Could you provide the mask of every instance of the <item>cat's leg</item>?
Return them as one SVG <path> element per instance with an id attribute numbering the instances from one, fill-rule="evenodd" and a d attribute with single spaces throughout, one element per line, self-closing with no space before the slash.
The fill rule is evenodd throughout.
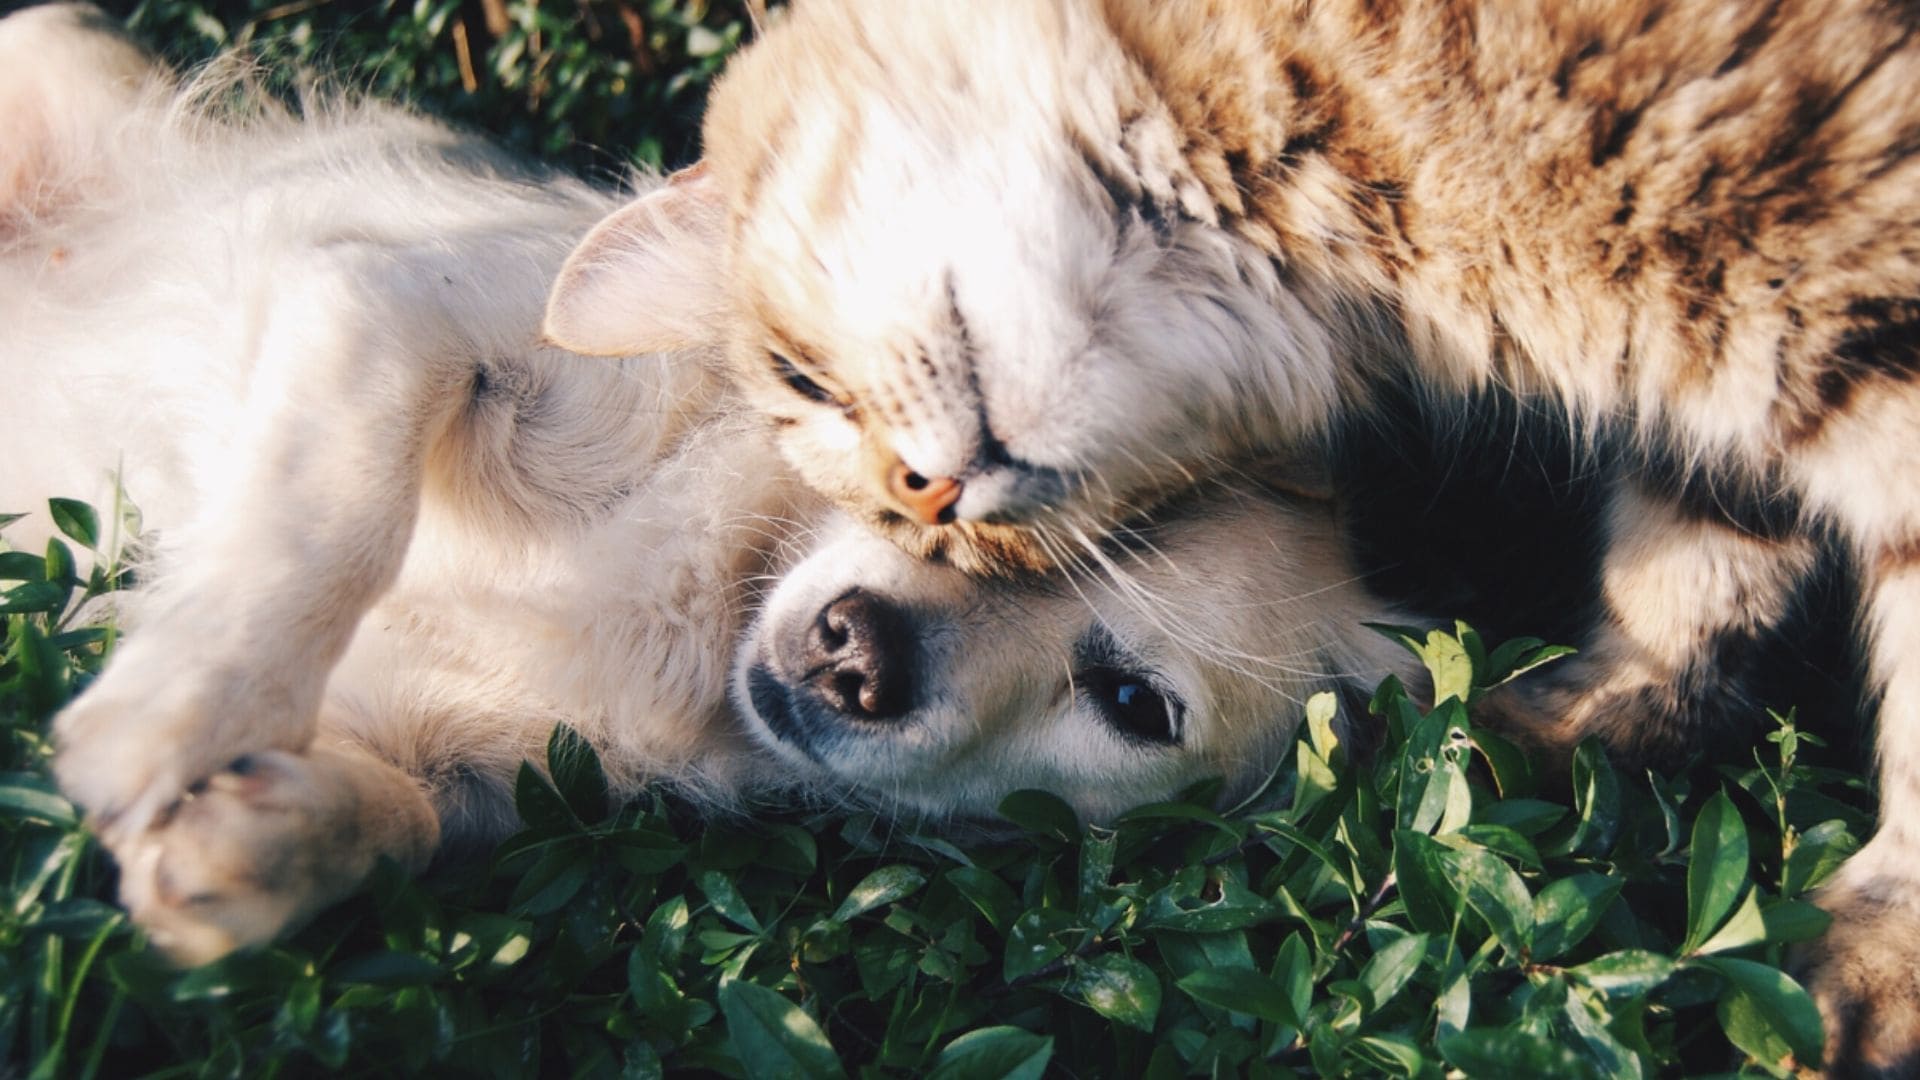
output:
<path id="1" fill-rule="evenodd" d="M 1920 1076 L 1920 548 L 1885 547 L 1872 565 L 1869 608 L 1872 672 L 1882 691 L 1878 738 L 1880 812 L 1876 834 L 1819 893 L 1815 900 L 1834 917 L 1829 931 L 1797 957 L 1804 981 L 1819 1003 L 1827 1029 L 1827 1066 L 1833 1076 Z"/>
<path id="2" fill-rule="evenodd" d="M 112 850 L 121 867 L 120 900 L 157 948 L 176 964 L 202 964 L 234 950 L 267 942 L 355 889 L 382 856 L 414 872 L 424 868 L 435 850 L 440 824 L 419 780 L 327 729 L 301 754 L 273 749 L 242 757 L 197 785 L 143 832 L 117 841 Z"/>
<path id="3" fill-rule="evenodd" d="M 1727 499 L 1701 501 L 1665 485 L 1623 480 L 1609 502 L 1608 533 L 1593 627 L 1576 656 L 1516 683 L 1493 701 L 1496 711 L 1511 717 L 1511 735 L 1541 752 L 1549 764 L 1566 761 L 1580 741 L 1595 736 L 1615 754 L 1631 760 L 1671 760 L 1719 729 L 1757 729 L 1764 720 L 1763 706 L 1794 703 L 1751 701 L 1745 692 L 1758 652 L 1756 643 L 1783 619 L 1818 558 L 1817 544 L 1794 530 L 1792 519 L 1731 521 L 1723 512 Z"/>
<path id="4" fill-rule="evenodd" d="M 1876 741 L 1880 803 L 1877 832 L 1814 898 L 1834 917 L 1829 931 L 1798 955 L 1801 978 L 1820 1006 L 1827 1032 L 1826 1064 L 1831 1074 L 1846 1076 L 1920 1076 L 1920 485 L 1915 485 L 1909 448 L 1920 429 L 1920 396 L 1908 385 L 1877 384 L 1875 394 L 1854 394 L 1848 411 L 1823 417 L 1824 424 L 1791 462 L 1813 511 L 1835 522 L 1851 542 L 1864 578 L 1869 674 L 1880 695 Z"/>
<path id="5" fill-rule="evenodd" d="M 468 400 L 473 368 L 441 296 L 441 275 L 418 273 L 402 252 L 341 243 L 278 263 L 251 344 L 245 405 L 219 461 L 196 462 L 209 495 L 192 520 L 172 529 L 136 633 L 127 638 L 99 679 L 57 719 L 55 769 L 62 786 L 109 841 L 138 833 L 194 785 L 221 773 L 237 758 L 270 750 L 301 751 L 312 740 L 322 688 L 362 615 L 398 574 L 414 523 L 428 448 Z M 209 378 L 233 375 L 210 367 Z"/>

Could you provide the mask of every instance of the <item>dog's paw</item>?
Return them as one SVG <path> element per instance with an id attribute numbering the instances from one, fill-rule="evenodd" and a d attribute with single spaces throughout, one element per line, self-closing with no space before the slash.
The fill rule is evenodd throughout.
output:
<path id="1" fill-rule="evenodd" d="M 173 962 L 184 965 L 204 964 L 235 950 L 267 942 L 355 888 L 381 852 L 368 843 L 361 793 L 327 768 L 301 755 L 270 751 L 245 757 L 202 783 L 165 810 L 137 837 L 108 844 L 121 865 L 120 900 L 153 945 Z"/>
<path id="2" fill-rule="evenodd" d="M 144 642 L 129 642 L 101 678 L 56 718 L 54 772 L 64 793 L 87 812 L 89 822 L 109 845 L 143 833 L 164 809 L 176 803 L 189 789 L 208 780 L 239 757 L 267 750 L 300 751 L 313 737 L 313 708 L 274 688 L 285 683 L 278 673 L 252 672 L 243 667 L 159 655 Z"/>
<path id="3" fill-rule="evenodd" d="M 1829 931 L 1795 956 L 1801 978 L 1820 1008 L 1827 1035 L 1825 1054 L 1826 1075 L 1834 1077 L 1920 1077 L 1920 891 L 1920 883 L 1910 877 L 1846 872 L 1818 896 L 1818 903 L 1834 917 Z"/>

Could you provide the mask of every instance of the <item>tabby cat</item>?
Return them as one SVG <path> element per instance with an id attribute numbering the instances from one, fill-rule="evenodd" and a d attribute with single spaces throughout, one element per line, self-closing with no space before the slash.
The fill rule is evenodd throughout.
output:
<path id="1" fill-rule="evenodd" d="M 1595 732 L 1618 746 L 1638 742 L 1646 704 L 1710 672 L 1723 646 L 1777 615 L 1826 535 L 1849 547 L 1865 578 L 1872 673 L 1881 692 L 1882 827 L 1823 894 L 1836 924 L 1807 960 L 1836 1072 L 1920 1070 L 1920 482 L 1911 476 L 1920 436 L 1920 9 L 1883 0 L 1634 0 L 1536 5 L 1460 0 L 970 0 L 966 3 L 806 0 L 734 64 L 711 101 L 704 166 L 602 224 L 564 271 L 547 316 L 551 336 L 584 352 L 634 352 L 676 345 L 696 332 L 702 312 L 659 300 L 665 249 L 715 241 L 710 294 L 738 305 L 733 367 L 802 474 L 910 549 L 976 571 L 1064 562 L 1135 514 L 1254 449 L 1296 451 L 1309 464 L 1382 383 L 1404 379 L 1449 392 L 1496 382 L 1567 408 L 1577 431 L 1617 426 L 1633 434 L 1646 468 L 1614 506 L 1603 576 L 1613 632 L 1587 656 L 1584 679 L 1541 695 L 1562 744 Z"/>

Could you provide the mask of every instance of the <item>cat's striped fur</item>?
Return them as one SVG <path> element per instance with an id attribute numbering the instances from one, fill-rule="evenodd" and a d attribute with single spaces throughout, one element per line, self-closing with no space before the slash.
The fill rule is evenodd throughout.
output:
<path id="1" fill-rule="evenodd" d="M 1380 376 L 1458 388 L 1493 382 L 1558 399 L 1583 427 L 1620 425 L 1637 437 L 1649 467 L 1614 513 L 1604 580 L 1614 631 L 1550 705 L 1567 742 L 1590 732 L 1634 744 L 1648 699 L 1713 672 L 1715 648 L 1776 617 L 1826 529 L 1851 548 L 1867 580 L 1865 619 L 1881 705 L 1883 825 L 1823 899 L 1837 919 L 1810 976 L 1831 1022 L 1836 1068 L 1920 1069 L 1920 486 L 1910 474 L 1920 446 L 1920 16 L 1911 4 L 1857 0 L 1634 0 L 1536 5 L 1458 0 L 972 0 L 963 4 L 805 1 L 731 68 L 710 108 L 705 173 L 646 210 L 707 224 L 725 242 L 728 289 L 749 329 L 733 343 L 740 381 L 780 426 L 786 453 L 812 482 L 918 550 L 976 569 L 1049 561 L 1249 448 L 1320 446 Z M 678 335 L 634 293 L 649 240 L 628 212 L 587 243 L 549 310 L 550 332 L 588 350 L 661 346 Z"/>

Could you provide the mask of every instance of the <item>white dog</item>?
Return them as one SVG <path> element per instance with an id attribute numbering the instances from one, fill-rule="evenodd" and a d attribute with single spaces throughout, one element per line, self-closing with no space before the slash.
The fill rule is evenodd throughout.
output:
<path id="1" fill-rule="evenodd" d="M 538 343 L 547 285 L 572 246 L 623 197 L 514 165 L 483 143 L 389 107 L 318 103 L 291 111 L 232 71 L 179 85 L 87 7 L 53 5 L 0 20 L 0 360 L 10 396 L 0 431 L 0 507 L 28 509 L 57 494 L 110 502 L 118 482 L 145 513 L 143 584 L 119 612 L 132 631 L 98 681 L 57 719 L 57 777 L 122 864 L 122 899 L 160 947 L 188 962 L 268 939 L 352 888 L 381 854 L 420 867 L 443 842 L 496 839 L 511 823 L 511 777 L 563 720 L 592 741 L 618 794 L 664 782 L 713 807 L 795 792 L 944 815 L 982 814 L 1021 787 L 1050 788 L 1097 817 L 1219 774 L 1243 792 L 1279 760 L 1306 694 L 1324 684 L 1368 685 L 1406 659 L 1359 622 L 1394 617 L 1355 586 L 1327 506 L 1224 483 L 1052 580 L 985 582 L 909 556 L 834 517 L 777 462 L 763 418 L 737 407 L 712 355 L 586 360 Z M 717 310 L 698 275 L 665 269 L 659 302 L 689 313 Z M 8 530 L 16 546 L 42 543 L 44 515 Z"/>

